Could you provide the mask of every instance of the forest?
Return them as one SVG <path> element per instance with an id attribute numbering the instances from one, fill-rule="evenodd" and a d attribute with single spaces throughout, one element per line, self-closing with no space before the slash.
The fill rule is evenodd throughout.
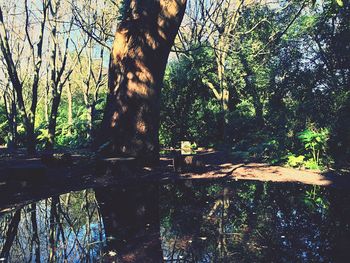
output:
<path id="1" fill-rule="evenodd" d="M 348 262 L 350 255 L 350 96 L 350 0 L 7 0 L 0 0 L 0 262 L 260 262 Z"/>
<path id="2" fill-rule="evenodd" d="M 256 160 L 310 169 L 322 169 L 326 167 L 348 167 L 350 158 L 350 73 L 350 5 L 348 1 L 337 0 L 315 1 L 261 1 L 199 0 L 188 2 L 185 15 L 179 29 L 166 66 L 160 98 L 160 124 L 159 135 L 160 149 L 178 148 L 181 141 L 188 140 L 198 147 L 211 147 L 228 151 L 239 160 Z M 101 125 L 108 92 L 108 64 L 115 31 L 118 24 L 128 10 L 127 1 L 103 1 L 99 0 L 79 1 L 54 0 L 32 1 L 24 0 L 19 2 L 3 1 L 0 7 L 0 32 L 1 42 L 0 87 L 1 95 L 0 112 L 0 143 L 11 149 L 26 148 L 29 153 L 44 150 L 75 148 L 91 148 L 101 132 Z"/>

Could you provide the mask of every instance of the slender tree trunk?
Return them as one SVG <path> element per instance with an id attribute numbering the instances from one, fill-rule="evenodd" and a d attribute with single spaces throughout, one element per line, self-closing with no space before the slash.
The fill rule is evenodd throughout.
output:
<path id="1" fill-rule="evenodd" d="M 16 105 L 15 101 L 13 101 L 11 102 L 11 106 L 10 119 L 9 117 L 10 122 L 9 122 L 11 138 L 10 141 L 11 146 L 9 148 L 14 150 L 15 148 L 16 150 L 17 142 L 17 131 L 16 114 Z"/>
<path id="2" fill-rule="evenodd" d="M 40 241 L 38 233 L 38 229 L 37 218 L 36 214 L 37 210 L 36 204 L 32 204 L 31 207 L 31 218 L 32 228 L 33 232 L 32 239 L 33 244 L 35 244 L 35 262 L 38 263 L 40 262 Z"/>
<path id="3" fill-rule="evenodd" d="M 87 114 L 87 138 L 89 141 L 92 137 L 92 117 L 91 119 L 92 106 L 89 102 L 86 106 Z"/>
<path id="4" fill-rule="evenodd" d="M 57 205 L 59 201 L 58 197 L 52 197 L 51 201 L 50 216 L 49 223 L 50 221 L 49 236 L 49 257 L 48 262 L 55 262 L 56 260 L 56 252 L 57 244 L 58 240 L 55 239 L 57 235 L 57 224 L 58 222 L 56 221 L 57 217 Z"/>
<path id="5" fill-rule="evenodd" d="M 23 84 L 19 78 L 19 75 L 17 71 L 16 64 L 13 59 L 13 50 L 10 49 L 9 40 L 7 36 L 7 31 L 5 27 L 2 11 L 0 6 L 0 48 L 2 51 L 7 66 L 9 77 L 17 94 L 18 106 L 19 111 L 22 116 L 24 124 L 26 128 L 26 141 L 28 153 L 35 153 L 36 147 L 35 125 L 35 121 L 38 98 L 38 90 L 40 78 L 40 71 L 42 63 L 43 39 L 47 15 L 48 3 L 44 0 L 42 2 L 42 19 L 40 23 L 39 40 L 35 45 L 29 31 L 30 25 L 30 13 L 28 5 L 28 0 L 24 0 L 25 14 L 25 26 L 26 40 L 29 45 L 32 58 L 34 73 L 33 81 L 32 85 L 31 104 L 29 109 L 26 109 L 25 102 L 23 95 Z"/>
<path id="6" fill-rule="evenodd" d="M 67 91 L 68 109 L 67 108 L 68 116 L 68 124 L 69 128 L 68 129 L 67 134 L 70 135 L 72 134 L 73 118 L 73 113 L 72 98 L 71 83 L 69 82 L 67 87 Z"/>
<path id="7" fill-rule="evenodd" d="M 51 151 L 53 151 L 54 147 L 55 134 L 56 130 L 58 113 L 59 104 L 60 104 L 61 95 L 60 94 L 56 94 L 58 95 L 54 97 L 52 103 L 50 116 L 49 121 L 48 129 L 49 139 L 46 145 L 46 150 L 50 152 Z"/>
<path id="8" fill-rule="evenodd" d="M 258 126 L 259 127 L 263 127 L 265 123 L 263 115 L 263 105 L 260 100 L 259 96 L 255 96 L 254 98 L 255 116 L 256 122 Z"/>
<path id="9" fill-rule="evenodd" d="M 96 103 L 95 101 L 91 101 L 89 105 L 87 105 L 88 116 L 87 123 L 87 139 L 89 140 L 93 140 L 94 138 L 94 132 L 93 125 L 95 118 L 95 111 Z"/>
<path id="10" fill-rule="evenodd" d="M 218 65 L 218 77 L 220 86 L 221 96 L 221 137 L 223 141 L 225 141 L 227 136 L 227 130 L 228 116 L 229 106 L 228 108 L 229 102 L 229 92 L 227 83 L 225 77 L 225 71 L 226 55 L 224 54 L 220 54 L 220 62 Z"/>
<path id="11" fill-rule="evenodd" d="M 153 0 L 147 1 L 131 0 L 125 8 L 125 14 L 117 30 L 110 58 L 109 73 L 109 93 L 102 126 L 102 134 L 99 143 L 104 145 L 99 149 L 106 154 L 134 156 L 142 163 L 153 164 L 159 162 L 159 142 L 158 138 L 159 124 L 159 113 L 160 93 L 165 69 L 170 50 L 183 17 L 186 5 L 186 0 Z"/>
<path id="12" fill-rule="evenodd" d="M 7 98 L 7 94 L 5 93 L 3 97 L 4 99 L 4 104 L 6 113 L 6 117 L 9 124 L 9 133 L 10 137 L 7 146 L 10 151 L 15 150 L 17 144 L 16 140 L 17 136 L 17 131 L 16 114 L 17 116 L 16 108 L 15 95 L 13 91 L 13 98 Z M 7 88 L 9 87 L 8 85 Z"/>
<path id="13" fill-rule="evenodd" d="M 36 152 L 36 139 L 34 126 L 34 122 L 30 122 L 26 129 L 27 129 L 27 134 L 26 138 L 27 142 L 27 150 L 29 154 L 32 154 Z"/>
<path id="14" fill-rule="evenodd" d="M 44 110 L 45 120 L 47 124 L 49 121 L 49 98 L 50 82 L 50 76 L 49 69 L 47 69 L 47 77 L 46 81 L 45 96 L 45 101 Z"/>

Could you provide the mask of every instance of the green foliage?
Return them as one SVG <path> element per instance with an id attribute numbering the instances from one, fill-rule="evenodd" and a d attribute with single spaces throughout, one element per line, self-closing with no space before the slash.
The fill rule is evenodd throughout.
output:
<path id="1" fill-rule="evenodd" d="M 182 140 L 196 141 L 199 145 L 204 146 L 217 142 L 218 128 L 212 128 L 218 125 L 217 121 L 220 113 L 219 103 L 212 97 L 209 90 L 203 83 L 202 79 L 204 77 L 215 80 L 214 68 L 213 67 L 215 60 L 212 50 L 205 48 L 198 48 L 194 52 L 187 56 L 180 56 L 179 60 L 175 60 L 169 63 L 165 74 L 164 85 L 161 96 L 161 110 L 160 143 L 165 146 L 179 147 Z"/>
<path id="2" fill-rule="evenodd" d="M 320 163 L 320 159 L 325 152 L 327 146 L 327 142 L 329 138 L 329 131 L 326 127 L 322 129 L 316 130 L 307 129 L 299 134 L 298 137 L 301 141 L 302 142 L 305 149 L 306 150 L 310 153 L 311 153 L 313 162 L 317 165 L 321 164 Z"/>
<path id="3" fill-rule="evenodd" d="M 310 159 L 304 162 L 304 164 L 305 168 L 313 170 L 319 170 L 321 168 L 319 164 L 314 161 L 313 159 Z"/>
<path id="4" fill-rule="evenodd" d="M 287 164 L 292 167 L 298 167 L 300 168 L 304 163 L 305 156 L 301 155 L 297 156 L 293 155 L 289 155 L 288 158 Z"/>
<path id="5" fill-rule="evenodd" d="M 306 191 L 305 193 L 304 202 L 312 209 L 319 208 L 324 209 L 328 209 L 330 204 L 329 203 L 325 197 L 322 192 L 322 189 L 318 186 L 314 185 L 312 189 Z"/>
<path id="6" fill-rule="evenodd" d="M 38 134 L 37 138 L 42 145 L 42 147 L 48 142 L 49 138 L 50 138 L 49 133 L 47 128 L 39 128 L 38 130 L 39 136 Z"/>
<path id="7" fill-rule="evenodd" d="M 4 106 L 0 104 L 0 145 L 4 144 L 8 142 L 8 134 L 9 130 L 8 125 L 8 120 L 6 119 L 6 115 Z"/>
<path id="8" fill-rule="evenodd" d="M 194 141 L 200 146 L 221 147 L 229 151 L 234 159 L 238 161 L 261 161 L 276 164 L 286 163 L 292 167 L 302 167 L 310 169 L 318 169 L 334 161 L 338 166 L 349 165 L 350 155 L 350 97 L 349 89 L 350 57 L 349 45 L 350 39 L 350 26 L 349 1 L 337 0 L 310 1 L 314 4 L 298 13 L 304 2 L 296 1 L 269 6 L 264 4 L 245 5 L 240 12 L 235 29 L 231 31 L 229 40 L 230 50 L 226 55 L 224 76 L 220 83 L 218 72 L 218 51 L 213 45 L 218 39 L 206 42 L 202 39 L 201 45 L 186 43 L 188 51 L 171 56 L 165 72 L 160 104 L 160 144 L 164 147 L 180 147 L 180 141 Z M 91 132 L 89 122 L 91 116 L 86 104 L 93 98 L 92 92 L 86 96 L 82 73 L 88 73 L 88 59 L 82 55 L 80 68 L 75 69 L 69 80 L 72 90 L 72 113 L 68 112 L 68 98 L 65 85 L 57 118 L 56 143 L 57 147 L 88 147 L 101 123 L 106 95 L 102 92 L 97 100 Z M 45 101 L 46 83 L 40 83 L 39 91 L 40 96 L 35 125 L 40 147 L 48 140 L 46 110 L 51 98 Z M 0 103 L 0 145 L 9 141 L 9 123 L 6 117 L 4 105 Z M 228 109 L 223 111 L 222 100 L 217 96 L 223 88 L 229 91 Z M 25 131 L 22 121 L 18 115 L 18 145 L 23 144 Z M 128 12 L 130 1 L 118 1 L 120 8 L 120 18 Z M 29 83 L 24 82 L 26 92 L 29 88 Z M 92 51 L 98 53 L 98 46 Z M 214 95 L 213 86 L 218 93 Z M 193 32 L 198 32 L 197 28 L 193 28 Z M 30 101 L 26 101 L 25 105 L 30 105 Z M 280 8 L 284 11 L 276 12 Z"/>

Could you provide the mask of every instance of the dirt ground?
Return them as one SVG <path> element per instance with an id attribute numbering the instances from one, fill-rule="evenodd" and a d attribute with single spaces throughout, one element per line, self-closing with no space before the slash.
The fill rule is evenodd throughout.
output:
<path id="1" fill-rule="evenodd" d="M 250 180 L 308 184 L 350 189 L 350 176 L 349 172 L 341 173 L 330 171 L 325 172 L 302 170 L 254 162 L 248 163 L 236 162 L 228 155 L 221 152 L 211 151 L 204 151 L 196 155 L 187 157 L 191 160 L 179 170 L 174 169 L 174 155 L 162 156 L 159 167 L 138 167 L 132 162 L 132 158 L 119 158 L 99 159 L 89 150 L 75 152 L 69 152 L 69 158 L 63 158 L 54 161 L 46 160 L 42 155 L 28 156 L 23 152 L 17 152 L 16 154 L 0 153 L 0 214 L 8 209 L 38 200 L 63 193 L 102 186 L 116 185 L 127 186 L 132 185 L 141 181 L 152 183 L 159 183 L 163 184 L 174 183 L 179 180 L 201 180 L 206 181 L 237 180 Z"/>
<path id="2" fill-rule="evenodd" d="M 163 179 L 170 178 L 187 179 L 224 178 L 236 180 L 254 180 L 280 182 L 298 182 L 306 184 L 327 185 L 332 185 L 337 181 L 350 181 L 350 174 L 346 175 L 349 171 L 341 172 L 332 170 L 324 171 L 314 171 L 302 169 L 295 169 L 287 167 L 270 165 L 266 163 L 260 163 L 256 162 L 246 163 L 239 162 L 232 160 L 229 155 L 213 150 L 204 150 L 195 156 L 201 163 L 200 168 L 190 165 L 186 168 L 176 172 L 174 171 L 173 162 L 173 156 L 166 155 L 161 157 L 161 161 L 159 166 L 154 168 L 145 167 L 141 170 L 133 171 L 134 176 L 152 176 L 159 177 Z M 92 172 L 90 168 L 94 166 L 95 156 L 91 151 L 87 150 L 70 151 L 71 161 L 69 165 L 63 162 L 59 162 L 52 164 L 43 163 L 47 168 L 55 173 L 57 169 L 64 174 L 63 168 L 67 169 L 67 173 L 71 174 L 79 170 L 79 173 L 84 173 L 81 169 L 87 168 L 87 174 Z M 29 166 L 29 170 L 32 165 L 42 165 L 43 161 L 42 154 L 38 154 L 34 156 L 27 156 L 23 149 L 14 154 L 6 153 L 5 149 L 0 149 L 0 179 L 9 167 L 24 167 Z"/>
<path id="3" fill-rule="evenodd" d="M 205 173 L 205 177 L 216 178 L 220 177 L 224 177 L 228 179 L 241 180 L 257 180 L 262 181 L 285 182 L 297 182 L 306 184 L 323 185 L 332 185 L 334 182 L 334 178 L 330 178 L 320 172 L 309 171 L 305 170 L 301 170 L 289 168 L 278 166 L 272 166 L 268 164 L 260 163 L 246 163 L 248 164 L 241 163 L 239 164 L 227 163 L 218 166 L 214 169 L 210 170 Z M 189 174 L 184 173 L 182 176 L 194 178 L 203 178 L 203 175 L 199 174 L 187 173 Z"/>

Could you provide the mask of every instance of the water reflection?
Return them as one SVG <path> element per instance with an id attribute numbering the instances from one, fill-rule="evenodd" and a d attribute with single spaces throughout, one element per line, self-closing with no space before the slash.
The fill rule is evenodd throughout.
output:
<path id="1" fill-rule="evenodd" d="M 83 261 L 88 262 L 95 258 L 102 258 L 102 250 L 104 239 L 104 233 L 103 226 L 97 202 L 93 190 L 84 190 L 82 191 L 53 197 L 36 203 L 18 208 L 1 216 L 0 223 L 0 238 L 1 258 L 6 259 L 10 262 L 79 262 Z"/>
<path id="2" fill-rule="evenodd" d="M 0 257 L 11 262 L 114 262 L 280 262 L 346 262 L 350 255 L 350 194 L 344 191 L 334 189 L 300 185 L 250 182 L 236 182 L 208 183 L 188 181 L 182 183 L 162 185 L 135 184 L 131 187 L 109 187 L 75 192 L 50 198 L 33 204 L 20 206 L 13 210 L 0 215 Z"/>
<path id="3" fill-rule="evenodd" d="M 95 193 L 103 219 L 105 230 L 107 243 L 106 247 L 107 256 L 109 260 L 116 258 L 120 261 L 125 262 L 162 262 L 162 256 L 160 236 L 159 213 L 159 191 L 157 185 L 144 185 L 140 185 L 124 188 L 104 188 L 96 189 Z"/>

